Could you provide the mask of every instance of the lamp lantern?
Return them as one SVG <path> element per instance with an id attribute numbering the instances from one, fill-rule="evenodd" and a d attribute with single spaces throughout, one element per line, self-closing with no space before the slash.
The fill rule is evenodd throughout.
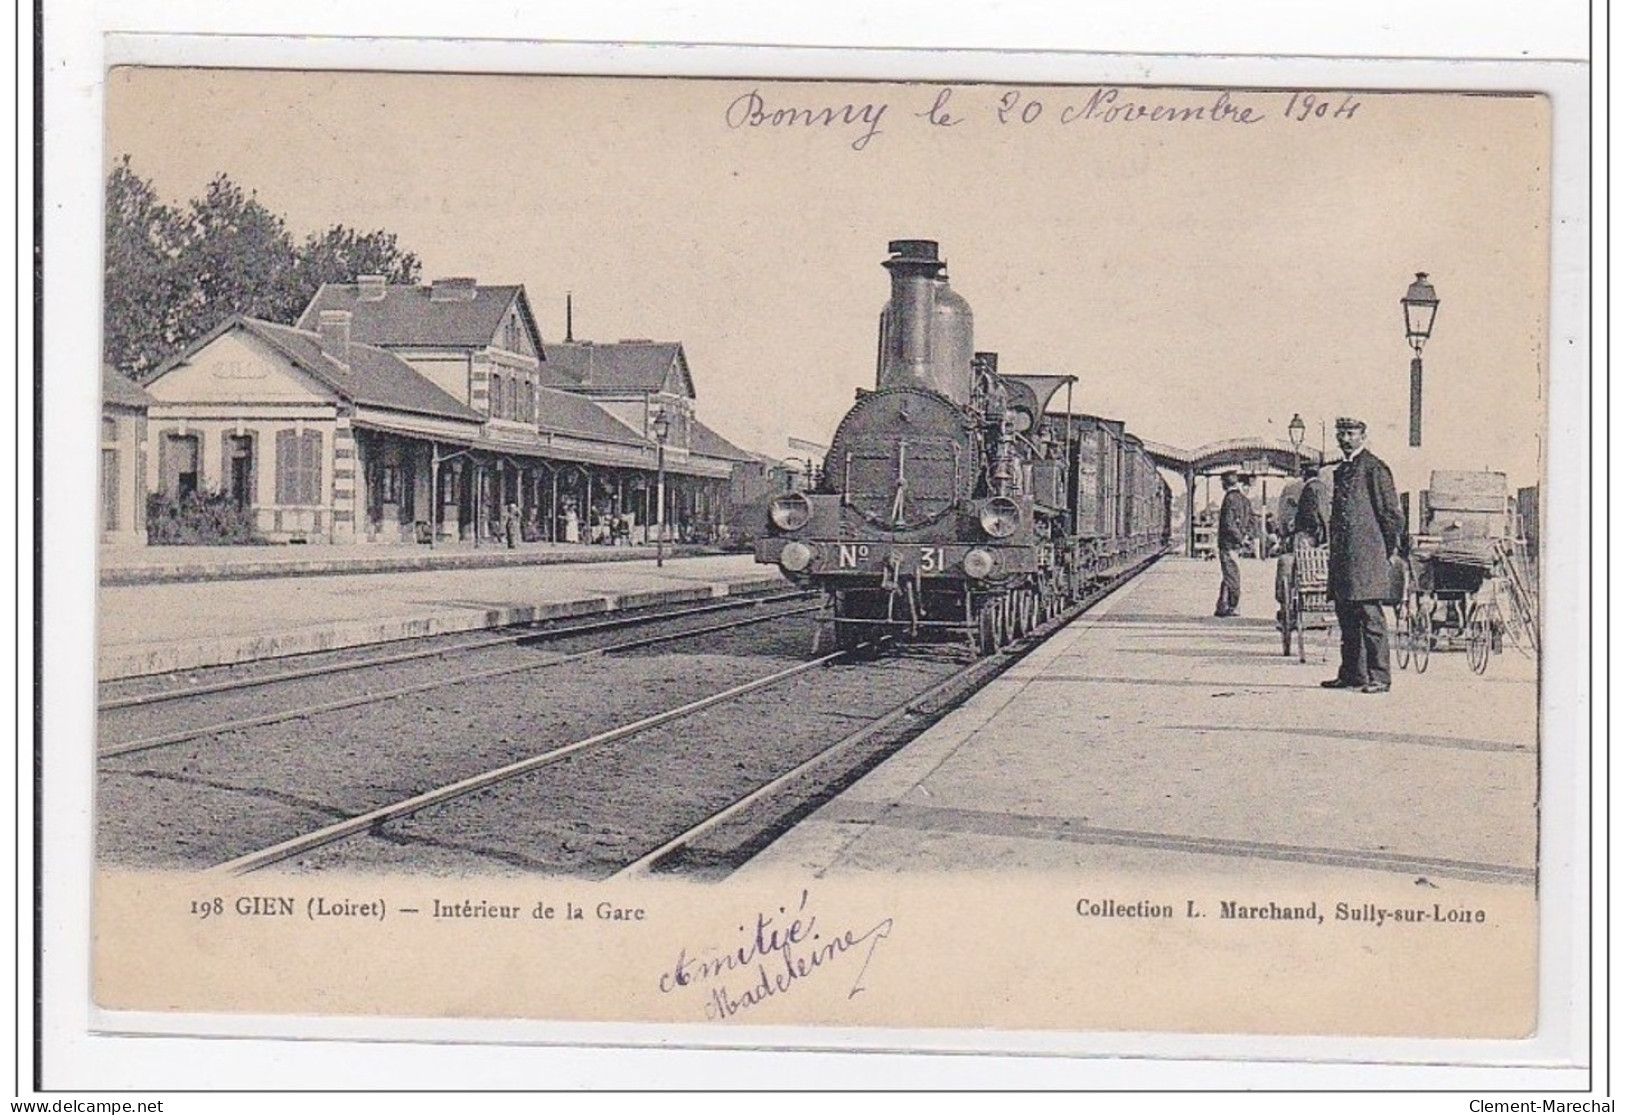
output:
<path id="1" fill-rule="evenodd" d="M 1425 272 L 1418 272 L 1401 300 L 1405 320 L 1406 338 L 1413 350 L 1411 366 L 1410 427 L 1409 444 L 1413 447 L 1421 446 L 1422 368 L 1422 350 L 1432 331 L 1439 303 L 1439 299 Z"/>
<path id="2" fill-rule="evenodd" d="M 664 409 L 660 408 L 654 412 L 651 422 L 657 445 L 657 481 L 655 522 L 657 541 L 657 567 L 663 567 L 664 559 L 665 513 L 665 447 L 670 428 L 670 421 Z"/>

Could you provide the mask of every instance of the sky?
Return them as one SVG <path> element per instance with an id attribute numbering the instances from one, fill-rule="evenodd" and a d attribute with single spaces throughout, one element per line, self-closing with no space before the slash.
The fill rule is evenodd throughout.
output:
<path id="1" fill-rule="evenodd" d="M 565 291 L 573 292 L 575 338 L 681 340 L 694 375 L 700 419 L 742 446 L 782 457 L 789 436 L 826 444 L 857 388 L 873 385 L 876 315 L 887 297 L 886 242 L 898 238 L 935 239 L 976 319 L 976 348 L 1000 352 L 1002 371 L 1077 375 L 1074 409 L 1121 418 L 1142 438 L 1186 448 L 1234 436 L 1285 437 L 1291 415 L 1302 414 L 1313 445 L 1341 414 L 1360 416 L 1403 489 L 1425 485 L 1428 470 L 1493 468 L 1520 486 L 1539 477 L 1546 355 L 1551 133 L 1548 102 L 1538 97 L 1322 92 L 1193 89 L 125 69 L 109 74 L 105 165 L 123 156 L 172 203 L 200 195 L 213 174 L 227 173 L 301 234 L 335 224 L 388 229 L 423 260 L 425 278 L 453 275 L 525 285 L 546 342 L 563 338 Z M 1442 305 L 1425 352 L 1424 445 L 1408 448 L 1409 358 L 1399 300 L 1416 271 L 1429 271 Z"/>

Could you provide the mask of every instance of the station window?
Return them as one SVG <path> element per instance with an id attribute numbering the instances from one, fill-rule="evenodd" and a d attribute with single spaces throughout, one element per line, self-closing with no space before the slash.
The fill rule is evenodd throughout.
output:
<path id="1" fill-rule="evenodd" d="M 198 435 L 168 434 L 162 444 L 161 474 L 163 491 L 178 499 L 193 495 L 198 491 L 199 481 L 200 440 Z"/>
<path id="2" fill-rule="evenodd" d="M 286 506 L 308 506 L 321 504 L 322 450 L 322 435 L 320 431 L 298 431 L 288 429 L 277 432 L 276 450 L 277 503 Z"/>
<path id="3" fill-rule="evenodd" d="M 119 491 L 119 483 L 118 450 L 105 447 L 102 451 L 102 464 L 103 530 L 112 533 L 118 529 Z"/>

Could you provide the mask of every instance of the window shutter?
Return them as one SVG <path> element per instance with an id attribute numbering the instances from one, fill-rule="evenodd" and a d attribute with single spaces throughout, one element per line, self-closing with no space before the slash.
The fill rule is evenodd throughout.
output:
<path id="1" fill-rule="evenodd" d="M 297 434 L 291 429 L 277 431 L 276 439 L 276 497 L 278 505 L 291 505 L 298 502 L 299 447 Z"/>

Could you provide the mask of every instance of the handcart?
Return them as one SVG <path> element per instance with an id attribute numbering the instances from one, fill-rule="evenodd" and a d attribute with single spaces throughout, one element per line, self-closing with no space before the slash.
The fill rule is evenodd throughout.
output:
<path id="1" fill-rule="evenodd" d="M 1538 654 L 1538 607 L 1523 543 L 1507 505 L 1504 474 L 1434 472 L 1425 499 L 1423 520 L 1428 530 L 1416 538 L 1411 551 L 1409 588 L 1400 607 L 1397 658 L 1402 669 L 1408 664 L 1424 673 L 1435 650 L 1465 650 L 1470 669 L 1476 674 L 1485 674 L 1492 654 L 1500 654 L 1508 644 L 1527 654 Z"/>
<path id="2" fill-rule="evenodd" d="M 1329 645 L 1331 631 L 1336 625 L 1335 608 L 1328 589 L 1328 546 L 1316 546 L 1305 534 L 1294 538 L 1292 554 L 1282 554 L 1280 562 L 1290 564 L 1278 620 L 1283 655 L 1291 656 L 1295 639 L 1299 662 L 1307 662 L 1307 631 L 1324 631 Z"/>

